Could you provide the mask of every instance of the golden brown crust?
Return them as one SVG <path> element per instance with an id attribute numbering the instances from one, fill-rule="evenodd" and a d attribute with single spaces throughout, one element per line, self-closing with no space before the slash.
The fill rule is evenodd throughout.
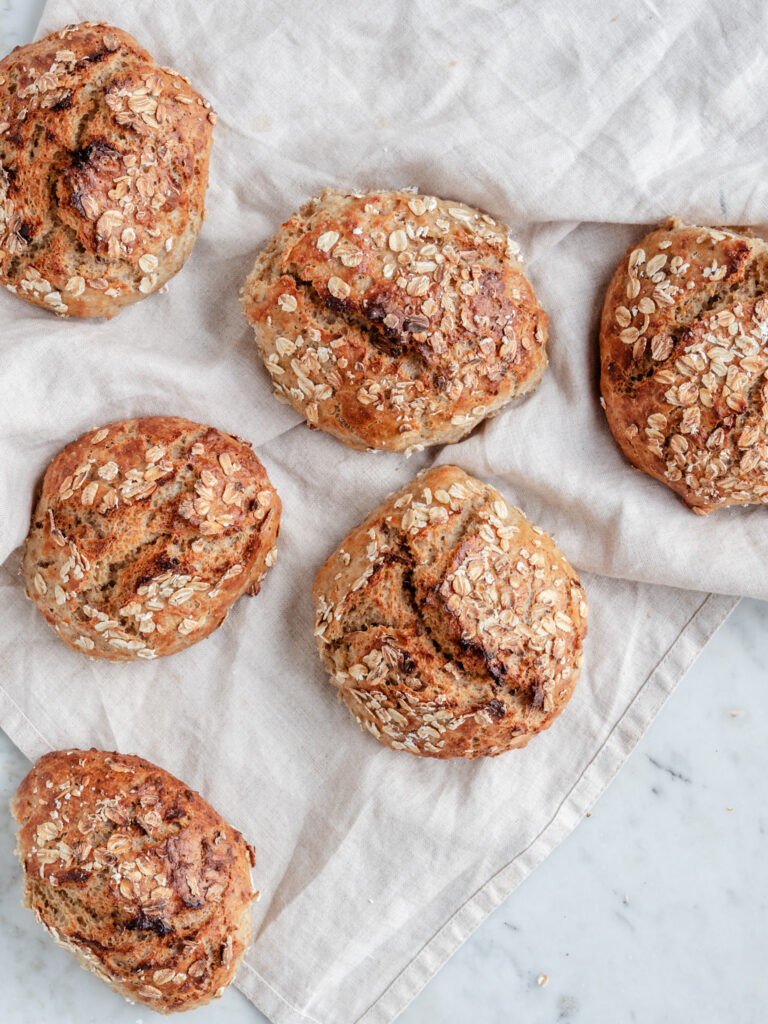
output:
<path id="1" fill-rule="evenodd" d="M 22 782 L 10 806 L 19 825 L 17 852 L 25 873 L 25 903 L 56 940 L 119 993 L 163 1013 L 195 1008 L 218 996 L 231 981 L 251 936 L 250 905 L 254 895 L 250 875 L 253 853 L 244 838 L 195 792 L 169 773 L 139 757 L 95 750 L 54 751 L 41 758 Z"/>
<path id="2" fill-rule="evenodd" d="M 232 603 L 245 592 L 257 593 L 268 568 L 275 562 L 281 503 L 262 465 L 245 440 L 177 417 L 153 417 L 121 421 L 88 433 L 63 449 L 47 468 L 25 546 L 22 567 L 28 592 L 49 624 L 67 645 L 88 655 L 118 661 L 166 656 L 198 642 L 220 625 Z"/>
<path id="3" fill-rule="evenodd" d="M 243 305 L 278 397 L 294 406 L 311 425 L 329 432 L 352 447 L 412 451 L 428 445 L 457 441 L 511 400 L 535 389 L 546 367 L 547 318 L 523 272 L 518 247 L 510 240 L 506 226 L 467 206 L 406 191 L 359 193 L 327 190 L 289 219 L 259 256 L 244 288 Z"/>
<path id="4" fill-rule="evenodd" d="M 526 744 L 534 734 L 549 727 L 570 698 L 580 671 L 587 610 L 581 581 L 550 537 L 504 501 L 500 493 L 453 466 L 442 466 L 421 474 L 373 511 L 363 524 L 353 530 L 320 570 L 314 588 L 318 649 L 339 695 L 362 726 L 387 746 L 435 758 L 491 756 Z"/>
<path id="5" fill-rule="evenodd" d="M 600 330 L 601 388 L 608 423 L 621 449 L 633 465 L 671 487 L 695 513 L 704 514 L 724 505 L 768 504 L 768 245 L 761 239 L 731 230 L 692 226 L 673 219 L 631 247 L 617 269 L 606 295 Z"/>
<path id="6" fill-rule="evenodd" d="M 14 51 L 0 62 L 0 283 L 29 302 L 63 315 L 108 317 L 159 288 L 181 268 L 192 249 L 203 218 L 214 112 L 181 74 L 159 66 L 132 36 L 101 21 L 74 25 Z"/>

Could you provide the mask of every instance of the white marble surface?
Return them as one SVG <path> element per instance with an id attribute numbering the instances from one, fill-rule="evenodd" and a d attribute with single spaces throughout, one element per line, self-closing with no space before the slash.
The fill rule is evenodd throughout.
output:
<path id="1" fill-rule="evenodd" d="M 765 686 L 768 679 L 768 605 L 745 600 L 710 644 L 588 820 L 492 915 L 399 1019 L 402 1024 L 625 1024 L 763 1024 L 768 1014 L 768 922 L 767 832 L 768 756 Z M 0 732 L 0 1004 L 0 1021 L 10 1024 L 138 1024 L 160 1019 L 150 1011 L 126 1004 L 55 946 L 20 904 L 21 887 L 10 816 L 2 811 L 29 764 Z M 0 0 L 0 52 L 31 38 L 43 0 Z M 184 1017 L 192 1024 L 255 1024 L 266 1019 L 232 989 L 217 1004 Z"/>
<path id="2" fill-rule="evenodd" d="M 0 0 L 0 52 L 4 55 L 15 46 L 25 43 L 32 38 L 44 6 L 44 0 Z"/>

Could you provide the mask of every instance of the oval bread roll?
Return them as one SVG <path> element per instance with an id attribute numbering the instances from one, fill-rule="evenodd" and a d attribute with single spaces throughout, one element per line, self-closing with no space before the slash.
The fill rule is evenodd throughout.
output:
<path id="1" fill-rule="evenodd" d="M 196 1008 L 219 996 L 232 979 L 251 937 L 250 905 L 254 895 L 250 875 L 254 850 L 201 796 L 164 770 L 139 757 L 94 750 L 53 751 L 40 759 L 22 782 L 11 804 L 19 826 L 17 852 L 24 869 L 24 901 L 57 942 L 120 994 L 163 1013 Z"/>
<path id="2" fill-rule="evenodd" d="M 735 231 L 689 225 L 672 219 L 632 246 L 621 262 L 608 289 L 603 310 L 600 337 L 602 397 L 609 426 L 624 455 L 637 468 L 667 485 L 695 512 L 702 515 L 725 505 L 768 504 L 768 246 L 761 238 Z"/>
<path id="3" fill-rule="evenodd" d="M 129 34 L 100 21 L 74 25 L 14 51 L 0 62 L 0 283 L 25 300 L 60 315 L 108 317 L 157 290 L 180 269 L 190 254 L 203 220 L 214 112 L 181 74 L 160 66 Z"/>

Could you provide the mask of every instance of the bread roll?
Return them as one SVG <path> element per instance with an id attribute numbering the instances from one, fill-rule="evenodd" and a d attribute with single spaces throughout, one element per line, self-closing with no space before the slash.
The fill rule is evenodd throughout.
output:
<path id="1" fill-rule="evenodd" d="M 58 314 L 85 317 L 108 317 L 157 290 L 180 269 L 190 254 L 203 220 L 214 112 L 181 74 L 160 66 L 129 34 L 100 21 L 74 25 L 14 51 L 0 62 L 0 283 L 23 299 Z"/>
<path id="2" fill-rule="evenodd" d="M 164 1013 L 195 1008 L 218 996 L 231 981 L 251 937 L 250 904 L 254 896 L 250 875 L 254 852 L 239 833 L 193 790 L 164 770 L 139 757 L 93 750 L 54 751 L 41 758 L 22 782 L 10 806 L 19 825 L 17 853 L 24 869 L 24 902 L 58 943 L 121 995 Z"/>
<path id="3" fill-rule="evenodd" d="M 695 512 L 702 515 L 722 506 L 768 503 L 768 246 L 762 239 L 737 231 L 689 225 L 672 219 L 646 236 L 628 251 L 614 275 L 605 300 L 600 331 L 601 387 L 607 421 L 623 453 L 635 467 L 666 484 Z"/>
<path id="4" fill-rule="evenodd" d="M 421 474 L 375 509 L 359 527 L 352 531 L 321 568 L 313 587 L 319 652 L 339 695 L 363 728 L 392 748 L 435 758 L 492 756 L 526 745 L 533 735 L 550 726 L 570 698 L 580 671 L 588 610 L 580 580 L 550 537 L 504 501 L 499 492 L 454 466 L 442 466 Z"/>
<path id="5" fill-rule="evenodd" d="M 205 638 L 222 623 L 231 605 L 242 593 L 257 593 L 269 567 L 275 562 L 281 503 L 263 467 L 247 442 L 209 427 L 173 416 L 119 421 L 85 435 L 62 450 L 47 468 L 25 546 L 22 565 L 28 595 L 65 644 L 92 657 L 123 661 L 171 655 Z"/>
<path id="6" fill-rule="evenodd" d="M 536 388 L 546 367 L 547 318 L 523 272 L 518 246 L 510 239 L 506 226 L 463 204 L 405 191 L 361 193 L 327 190 L 289 219 L 260 254 L 244 288 L 243 305 L 278 398 L 292 404 L 312 427 L 323 429 L 353 447 L 411 452 L 429 445 L 455 442 L 512 400 Z"/>

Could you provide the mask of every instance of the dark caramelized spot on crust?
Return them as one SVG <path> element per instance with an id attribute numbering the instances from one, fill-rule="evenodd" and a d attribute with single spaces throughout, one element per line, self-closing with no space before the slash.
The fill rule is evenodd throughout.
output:
<path id="1" fill-rule="evenodd" d="M 153 932 L 159 936 L 164 936 L 173 933 L 174 929 L 170 923 L 160 918 L 147 915 L 140 911 L 136 917 L 124 925 L 125 929 L 129 931 L 146 931 Z"/>
<path id="2" fill-rule="evenodd" d="M 750 246 L 744 241 L 739 241 L 734 244 L 729 246 L 726 253 L 726 279 L 740 272 L 750 256 Z"/>
<path id="3" fill-rule="evenodd" d="M 63 96 L 50 109 L 55 112 L 60 112 L 71 109 L 73 104 L 72 91 L 68 89 Z"/>
<path id="4" fill-rule="evenodd" d="M 493 699 L 485 706 L 491 716 L 498 721 L 504 717 L 506 713 L 506 707 L 500 700 Z"/>

